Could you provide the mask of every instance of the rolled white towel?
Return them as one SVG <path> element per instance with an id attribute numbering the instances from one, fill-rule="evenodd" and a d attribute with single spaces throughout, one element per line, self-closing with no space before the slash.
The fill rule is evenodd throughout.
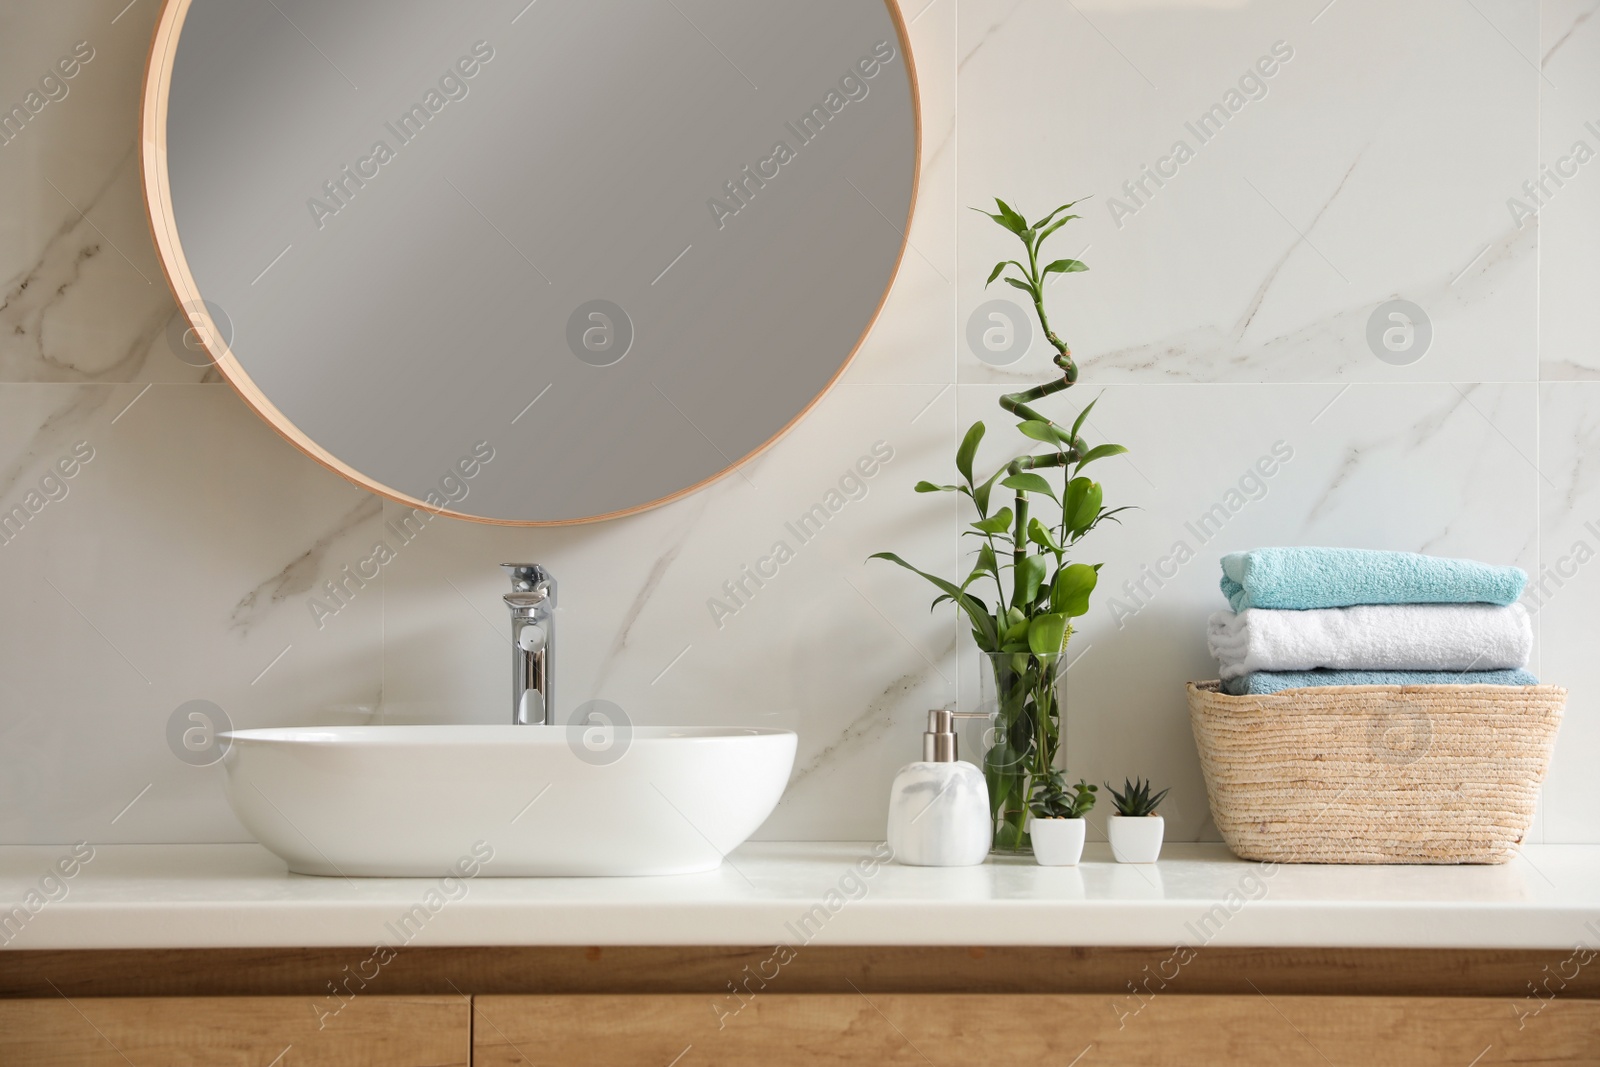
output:
<path id="1" fill-rule="evenodd" d="M 1532 643 L 1531 622 L 1523 605 L 1455 604 L 1415 604 L 1411 605 L 1372 605 L 1306 610 L 1249 609 L 1241 613 L 1219 612 L 1209 618 L 1208 641 L 1211 654 L 1220 662 L 1220 677 L 1225 680 L 1259 671 L 1364 670 L 1480 671 L 1519 668 L 1527 665 Z"/>

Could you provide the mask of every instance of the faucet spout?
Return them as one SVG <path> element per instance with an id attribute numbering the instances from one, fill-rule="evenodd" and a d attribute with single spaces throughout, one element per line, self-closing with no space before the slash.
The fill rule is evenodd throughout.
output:
<path id="1" fill-rule="evenodd" d="M 512 591 L 502 597 L 511 611 L 513 644 L 512 723 L 524 725 L 546 725 L 553 722 L 552 674 L 554 643 L 554 609 L 556 602 L 556 581 L 544 568 L 535 564 L 502 564 L 512 581 Z"/>

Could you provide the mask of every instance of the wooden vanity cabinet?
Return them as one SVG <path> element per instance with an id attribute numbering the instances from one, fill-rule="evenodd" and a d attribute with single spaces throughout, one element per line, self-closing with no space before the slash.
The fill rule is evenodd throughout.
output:
<path id="1" fill-rule="evenodd" d="M 1134 1016 L 1116 1018 L 1103 995 L 888 994 L 869 997 L 855 993 L 760 995 L 735 1017 L 708 1023 L 711 999 L 703 995 L 482 996 L 474 999 L 474 1067 L 524 1067 L 534 1064 L 592 1067 L 621 1063 L 708 1067 L 870 1064 L 880 1067 L 1001 1063 L 1133 1067 L 1175 1064 L 1238 1067 L 1322 1067 L 1357 1063 L 1365 1067 L 1488 1067 L 1492 1064 L 1600 1064 L 1600 1002 L 1574 1001 L 1541 1015 L 1536 1031 L 1521 1030 L 1504 999 L 1172 995 Z"/>
<path id="2" fill-rule="evenodd" d="M 1003 1061 L 1073 1067 L 1205 1064 L 1256 1067 L 1358 1063 L 1365 1067 L 1490 1067 L 1495 1064 L 1600 1065 L 1600 962 L 1560 951 L 1206 948 L 1175 966 L 1170 948 L 855 948 L 804 947 L 779 964 L 770 947 L 421 948 L 404 950 L 349 999 L 330 998 L 328 985 L 361 953 L 351 949 L 0 951 L 0 1064 L 4 1067 L 300 1067 L 322 1065 L 398 1067 L 633 1064 L 682 1067 L 759 1063 L 764 1067 L 805 1064 L 950 1065 Z"/>
<path id="3" fill-rule="evenodd" d="M 316 1002 L 304 997 L 190 997 L 110 997 L 0 1000 L 0 1063 L 10 1067 L 243 1067 L 467 1067 L 471 1062 L 470 1002 L 459 996 L 357 996 L 334 1018 L 319 1016 Z"/>

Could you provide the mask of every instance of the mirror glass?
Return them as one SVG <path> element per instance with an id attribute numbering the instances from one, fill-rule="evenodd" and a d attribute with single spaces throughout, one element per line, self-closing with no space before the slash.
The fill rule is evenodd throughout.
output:
<path id="1" fill-rule="evenodd" d="M 345 0 L 168 0 L 154 46 L 144 108 L 146 193 L 164 266 L 208 358 L 280 432 L 318 459 L 376 492 L 466 517 L 517 523 L 570 522 L 617 515 L 663 502 L 726 473 L 783 434 L 840 374 L 877 314 L 902 255 L 918 172 L 916 89 L 898 12 L 884 0 Z"/>

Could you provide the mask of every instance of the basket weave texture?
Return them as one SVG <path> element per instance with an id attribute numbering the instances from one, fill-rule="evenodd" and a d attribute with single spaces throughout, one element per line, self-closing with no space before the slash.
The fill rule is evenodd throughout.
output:
<path id="1" fill-rule="evenodd" d="M 1187 684 L 1190 718 L 1204 774 L 1212 817 L 1229 848 L 1243 859 L 1289 863 L 1503 863 L 1511 858 L 1530 825 L 1565 703 L 1566 690 L 1556 686 L 1509 687 L 1489 685 L 1349 686 L 1308 688 L 1256 696 L 1227 696 L 1214 681 Z"/>

